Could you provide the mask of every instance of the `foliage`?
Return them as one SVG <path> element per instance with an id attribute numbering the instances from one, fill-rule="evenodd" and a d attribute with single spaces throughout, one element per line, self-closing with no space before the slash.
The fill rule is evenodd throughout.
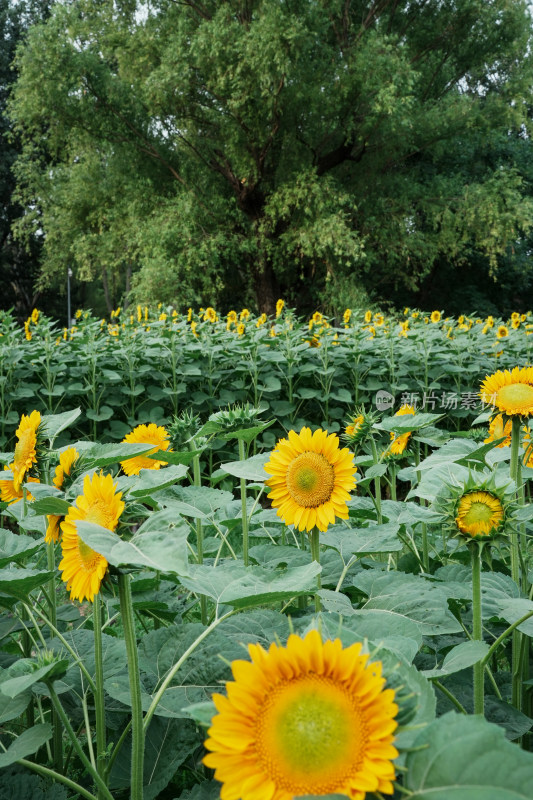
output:
<path id="1" fill-rule="evenodd" d="M 19 235 L 44 229 L 43 283 L 58 278 L 66 262 L 75 264 L 78 278 L 114 280 L 127 291 L 132 273 L 135 297 L 184 305 L 256 296 L 259 309 L 273 313 L 276 296 L 283 292 L 301 308 L 313 306 L 325 287 L 329 298 L 357 282 L 368 288 L 400 286 L 414 289 L 438 265 L 462 265 L 470 255 L 487 255 L 493 273 L 500 255 L 529 228 L 533 209 L 522 165 L 529 157 L 529 140 L 522 141 L 525 158 L 506 147 L 510 137 L 527 125 L 531 82 L 531 24 L 527 2 L 469 0 L 461 3 L 359 2 L 193 2 L 116 3 L 87 1 L 55 5 L 47 22 L 33 26 L 17 57 L 18 78 L 11 103 L 11 120 L 24 145 L 16 166 L 20 198 L 27 212 L 17 223 Z"/>

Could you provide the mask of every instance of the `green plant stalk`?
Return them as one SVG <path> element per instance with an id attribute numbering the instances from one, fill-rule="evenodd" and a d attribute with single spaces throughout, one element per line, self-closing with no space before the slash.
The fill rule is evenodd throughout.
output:
<path id="1" fill-rule="evenodd" d="M 83 787 L 65 776 L 40 764 L 37 764 L 26 759 L 19 759 L 16 763 L 52 781 L 56 781 L 66 786 L 76 794 L 78 794 L 88 800 L 98 800 L 95 796 Z"/>
<path id="2" fill-rule="evenodd" d="M 310 544 L 312 560 L 320 564 L 320 550 L 319 529 L 315 526 L 310 533 Z M 321 600 L 318 593 L 315 593 L 314 601 L 315 603 L 315 608 L 316 614 L 322 610 L 321 604 Z M 321 576 L 319 572 L 317 576 L 317 592 L 321 589 Z"/>
<path id="3" fill-rule="evenodd" d="M 241 477 L 240 482 L 241 499 L 242 517 L 243 549 L 243 559 L 245 567 L 249 565 L 249 532 L 247 508 L 246 483 L 246 479 Z M 243 438 L 238 438 L 238 444 L 239 460 L 245 460 L 245 447 Z"/>
<path id="4" fill-rule="evenodd" d="M 428 536 L 427 523 L 421 523 L 422 547 L 422 564 L 424 573 L 429 573 L 429 555 Z M 417 467 L 420 463 L 420 442 L 417 441 L 417 446 L 415 452 L 415 461 Z M 420 482 L 421 477 L 421 473 L 417 470 L 417 481 Z M 425 500 L 421 498 L 421 505 L 425 505 Z"/>
<path id="5" fill-rule="evenodd" d="M 67 716 L 51 683 L 47 687 L 49 691 L 52 703 L 58 714 L 72 743 L 74 749 L 87 771 L 91 776 L 99 791 L 106 800 L 113 800 L 111 793 L 98 773 L 92 766 L 90 761 L 84 752 L 73 729 Z"/>
<path id="6" fill-rule="evenodd" d="M 520 711 L 522 703 L 522 689 L 521 652 L 522 633 L 515 629 L 512 634 L 512 704 Z M 510 470 L 510 476 L 518 488 L 519 470 L 520 428 L 521 421 L 519 416 L 514 416 L 512 422 Z M 511 578 L 519 588 L 521 585 L 520 554 L 519 535 L 510 535 Z"/>
<path id="7" fill-rule="evenodd" d="M 431 679 L 431 683 L 443 693 L 453 704 L 459 712 L 466 715 L 467 711 L 457 698 L 439 681 L 435 679 Z"/>
<path id="8" fill-rule="evenodd" d="M 473 622 L 473 634 L 472 639 L 475 641 L 483 641 L 482 624 L 481 572 L 481 561 L 482 543 L 474 541 L 470 545 L 472 576 L 473 600 L 472 608 Z M 484 715 L 484 665 L 480 659 L 473 667 L 474 714 Z"/>
<path id="9" fill-rule="evenodd" d="M 94 641 L 95 655 L 95 681 L 96 689 L 94 695 L 96 726 L 96 758 L 97 770 L 102 779 L 105 773 L 106 733 L 105 705 L 104 686 L 103 663 L 102 632 L 102 611 L 100 594 L 98 593 L 94 596 L 93 611 Z M 98 790 L 98 798 L 101 800 L 102 795 Z"/>
<path id="10" fill-rule="evenodd" d="M 374 477 L 374 488 L 375 500 L 377 515 L 377 523 L 382 524 L 381 493 L 381 480 L 379 476 Z M 373 465 L 376 466 L 379 462 L 376 445 L 373 436 L 369 436 L 370 440 L 373 459 Z"/>
<path id="11" fill-rule="evenodd" d="M 236 610 L 232 610 L 213 621 L 198 637 L 171 668 L 158 689 L 155 693 L 149 708 L 144 717 L 144 730 L 146 732 L 157 707 L 161 700 L 166 690 L 181 667 L 198 646 L 209 634 L 214 629 L 222 622 L 234 614 Z"/>
<path id="12" fill-rule="evenodd" d="M 132 712 L 131 716 L 132 722 L 131 782 L 130 789 L 130 800 L 143 800 L 144 735 L 140 680 L 138 658 L 130 580 L 129 574 L 119 573 L 118 582 L 120 605 L 126 647 Z"/>
<path id="13" fill-rule="evenodd" d="M 203 528 L 201 518 L 196 518 L 195 523 L 197 551 L 197 560 L 199 564 L 203 564 Z M 200 458 L 198 454 L 193 457 L 193 484 L 197 487 L 201 487 L 201 479 Z M 205 595 L 200 595 L 200 615 L 202 624 L 207 625 L 207 599 Z M 193 439 L 190 445 L 191 449 L 195 450 L 195 443 Z"/>

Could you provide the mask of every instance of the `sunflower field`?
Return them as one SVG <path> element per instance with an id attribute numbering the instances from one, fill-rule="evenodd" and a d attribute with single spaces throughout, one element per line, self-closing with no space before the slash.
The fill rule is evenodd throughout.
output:
<path id="1" fill-rule="evenodd" d="M 0 414 L 2 445 L 0 556 L 0 800 L 127 800 L 283 800 L 314 795 L 425 800 L 529 800 L 533 783 L 533 553 L 532 542 L 533 415 L 532 314 L 513 314 L 511 319 L 445 318 L 442 313 L 406 309 L 401 315 L 347 309 L 341 319 L 300 319 L 279 300 L 275 318 L 234 310 L 221 317 L 213 307 L 180 314 L 170 308 L 115 310 L 107 321 L 78 310 L 75 325 L 64 330 L 36 309 L 23 327 L 8 313 L 0 318 Z"/>

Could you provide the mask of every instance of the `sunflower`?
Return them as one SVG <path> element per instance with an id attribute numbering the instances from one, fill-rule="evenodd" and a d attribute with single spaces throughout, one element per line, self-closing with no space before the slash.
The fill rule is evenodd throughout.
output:
<path id="1" fill-rule="evenodd" d="M 150 425 L 142 424 L 138 426 L 123 439 L 123 443 L 139 443 L 154 444 L 155 446 L 149 453 L 154 453 L 161 450 L 166 451 L 170 445 L 168 434 L 164 427 L 151 423 Z M 154 470 L 166 465 L 166 462 L 152 459 L 146 455 L 142 456 L 137 456 L 120 462 L 123 470 L 127 475 L 138 475 L 141 469 L 145 469 Z"/>
<path id="2" fill-rule="evenodd" d="M 512 424 L 511 420 L 507 420 L 504 425 L 503 414 L 498 414 L 490 421 L 489 426 L 488 437 L 484 439 L 484 443 L 490 443 L 496 440 L 504 438 L 504 441 L 495 446 L 498 448 L 502 448 L 511 445 L 511 436 Z"/>
<path id="3" fill-rule="evenodd" d="M 369 323 L 373 320 L 372 319 L 373 315 L 371 310 L 367 310 L 364 315 L 364 322 L 368 324 Z"/>
<path id="4" fill-rule="evenodd" d="M 516 367 L 511 370 L 499 370 L 495 373 L 486 377 L 481 386 L 480 395 L 483 402 L 495 406 L 500 411 L 509 416 L 515 415 L 528 416 L 533 414 L 533 367 Z"/>
<path id="5" fill-rule="evenodd" d="M 402 434 L 396 435 L 393 431 L 390 434 L 391 443 L 388 448 L 387 455 L 402 455 L 411 436 L 411 432 L 407 432 Z M 414 406 L 404 404 L 396 413 L 394 416 L 412 415 L 416 414 L 416 410 Z"/>
<path id="6" fill-rule="evenodd" d="M 59 567 L 72 599 L 93 601 L 94 595 L 98 593 L 108 565 L 107 560 L 82 541 L 76 530 L 76 521 L 81 520 L 95 523 L 114 532 L 125 506 L 121 500 L 122 492 L 115 493 L 115 486 L 111 475 L 95 474 L 92 477 L 88 475 L 84 478 L 83 493 L 76 498 L 76 506 L 71 506 L 61 526 L 63 535 L 61 542 L 63 557 Z"/>
<path id="7" fill-rule="evenodd" d="M 347 425 L 345 429 L 345 435 L 351 438 L 355 436 L 360 430 L 364 422 L 364 417 L 363 413 L 358 415 L 352 418 L 352 423 Z"/>
<path id="8" fill-rule="evenodd" d="M 499 497 L 487 491 L 472 491 L 461 496 L 456 507 L 456 523 L 460 532 L 474 538 L 491 536 L 496 533 L 504 519 L 504 509 Z"/>
<path id="9" fill-rule="evenodd" d="M 292 634 L 285 648 L 273 643 L 267 652 L 258 644 L 248 646 L 251 661 L 235 661 L 232 665 L 234 681 L 226 684 L 227 697 L 216 693 L 213 698 L 218 713 L 213 718 L 205 746 L 210 751 L 203 763 L 215 770 L 215 778 L 223 784 L 220 794 L 223 800 L 288 800 L 303 795 L 343 794 L 355 800 L 364 800 L 367 792 L 393 793 L 394 767 L 391 761 L 399 754 L 393 744 L 398 709 L 393 688 L 385 688 L 381 662 L 370 663 L 359 642 L 344 649 L 339 639 L 322 642 L 319 632 L 313 629 L 303 638 Z"/>
<path id="10" fill-rule="evenodd" d="M 16 432 L 17 441 L 14 453 L 14 461 L 12 467 L 15 491 L 19 491 L 20 486 L 24 480 L 25 475 L 37 461 L 37 452 L 38 430 L 41 423 L 41 415 L 39 411 L 33 410 L 29 416 L 23 414 Z"/>
<path id="11" fill-rule="evenodd" d="M 276 319 L 280 316 L 283 311 L 285 304 L 284 300 L 282 299 L 278 299 L 276 303 Z"/>
<path id="12" fill-rule="evenodd" d="M 288 433 L 288 439 L 280 439 L 265 466 L 265 471 L 273 476 L 266 481 L 271 490 L 269 497 L 278 515 L 287 524 L 293 524 L 300 530 L 310 531 L 316 526 L 325 532 L 330 524 L 334 524 L 336 516 L 342 519 L 348 519 L 348 509 L 345 502 L 350 499 L 349 493 L 356 485 L 353 456 L 347 448 L 339 449 L 339 440 L 336 434 L 330 434 L 320 429 L 312 433 L 309 427 L 303 427 L 299 434 L 292 430 Z"/>
<path id="13" fill-rule="evenodd" d="M 17 490 L 15 487 L 14 480 L 7 480 L 0 480 L 0 499 L 9 505 L 23 498 L 23 489 L 20 484 Z M 13 465 L 8 466 L 4 464 L 4 471 L 8 471 L 13 472 Z M 39 483 L 38 479 L 33 477 L 29 477 L 26 482 L 32 482 Z M 28 491 L 26 496 L 28 501 L 33 501 L 33 496 Z"/>
<path id="14" fill-rule="evenodd" d="M 435 310 L 431 313 L 430 317 L 430 321 L 435 324 L 441 321 L 441 313 L 439 310 Z"/>
<path id="15" fill-rule="evenodd" d="M 501 324 L 497 329 L 496 337 L 499 339 L 508 337 L 509 333 L 508 329 L 505 325 Z"/>
<path id="16" fill-rule="evenodd" d="M 204 321 L 208 321 L 214 324 L 218 319 L 217 313 L 213 307 L 207 307 L 204 312 L 203 319 Z"/>
<path id="17" fill-rule="evenodd" d="M 352 313 L 352 309 L 348 308 L 344 311 L 343 318 L 343 322 L 345 327 L 349 327 L 349 324 L 351 319 Z"/>

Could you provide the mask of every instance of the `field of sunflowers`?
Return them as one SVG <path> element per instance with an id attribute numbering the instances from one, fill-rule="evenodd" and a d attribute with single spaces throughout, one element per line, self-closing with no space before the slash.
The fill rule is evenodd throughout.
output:
<path id="1" fill-rule="evenodd" d="M 0 800 L 279 800 L 316 795 L 423 800 L 529 800 L 533 783 L 533 549 L 532 545 L 533 413 L 533 314 L 513 314 L 511 319 L 445 318 L 441 311 L 395 314 L 347 309 L 340 319 L 300 319 L 279 300 L 275 317 L 207 308 L 180 314 L 170 308 L 116 309 L 107 321 L 78 310 L 74 325 L 65 330 L 36 309 L 22 327 L 9 313 L 0 317 L 0 415 L 2 446 L 0 557 Z"/>

